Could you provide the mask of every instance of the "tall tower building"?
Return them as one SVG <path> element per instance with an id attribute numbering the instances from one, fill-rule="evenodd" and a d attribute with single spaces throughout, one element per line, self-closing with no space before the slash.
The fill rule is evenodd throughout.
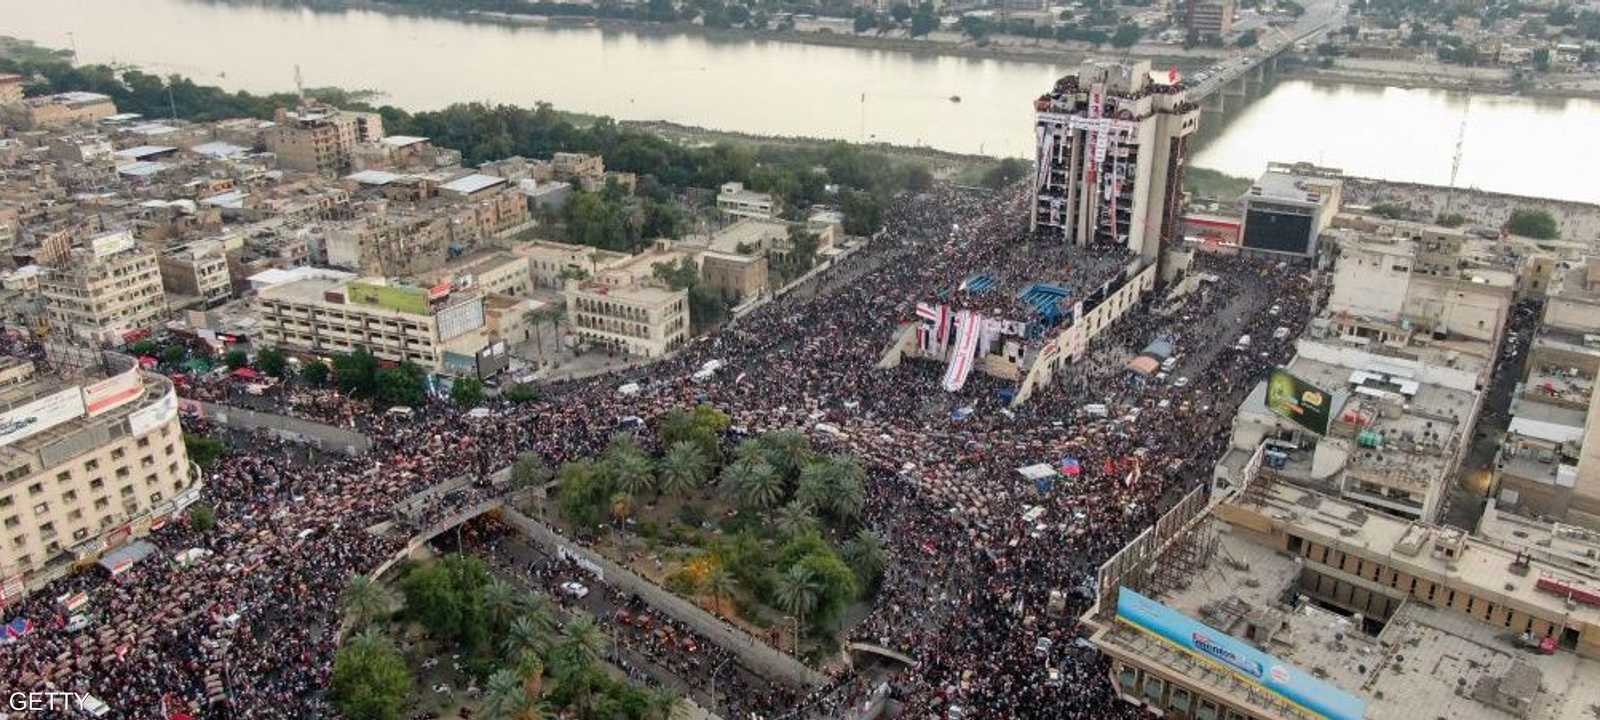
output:
<path id="1" fill-rule="evenodd" d="M 1185 90 L 1174 71 L 1151 72 L 1150 62 L 1104 63 L 1091 61 L 1074 74 L 1062 77 L 1051 91 L 1036 100 L 1036 170 L 1030 226 L 1036 237 L 1061 239 L 1077 245 L 1125 246 L 1138 255 L 1154 260 L 1159 257 L 1163 241 L 1177 238 L 1188 140 L 1198 127 L 1200 107 L 1185 98 Z"/>

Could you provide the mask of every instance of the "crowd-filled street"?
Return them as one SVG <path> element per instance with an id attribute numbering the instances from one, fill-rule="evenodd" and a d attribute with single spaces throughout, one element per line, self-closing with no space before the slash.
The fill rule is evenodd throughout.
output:
<path id="1" fill-rule="evenodd" d="M 203 718 L 322 718 L 336 715 L 324 695 L 334 654 L 339 594 L 351 576 L 367 572 L 401 548 L 399 540 L 366 529 L 394 518 L 394 504 L 448 478 L 503 469 L 522 452 L 537 452 L 549 466 L 599 454 L 626 415 L 650 419 L 675 408 L 709 402 L 750 433 L 831 423 L 838 434 L 814 433 L 818 448 L 855 453 L 870 468 L 866 523 L 888 542 L 890 562 L 870 615 L 850 632 L 853 638 L 903 652 L 920 665 L 893 678 L 893 695 L 908 718 L 946 717 L 954 705 L 964 718 L 1118 718 L 1138 713 L 1112 696 L 1102 660 L 1073 644 L 1089 593 L 1077 593 L 1062 613 L 1047 611 L 1048 594 L 1091 585 L 1095 567 L 1161 513 L 1174 498 L 1209 479 L 1239 402 L 1272 365 L 1286 363 L 1319 295 L 1316 281 L 1296 268 L 1237 258 L 1197 257 L 1189 270 L 1217 276 L 1168 312 L 1163 288 L 1091 343 L 1089 355 L 1020 407 L 1007 409 L 999 395 L 1010 384 L 978 373 L 954 396 L 938 386 L 943 366 L 912 360 L 891 371 L 875 367 L 900 324 L 914 318 L 916 303 L 981 271 L 1019 273 L 1012 257 L 1059 258 L 1074 266 L 1073 249 L 1026 252 L 1025 196 L 972 193 L 941 187 L 888 207 L 885 233 L 804 291 L 780 298 L 665 360 L 621 373 L 548 385 L 537 403 L 490 402 L 491 418 L 475 419 L 441 401 L 407 416 L 379 413 L 357 401 L 299 387 L 277 395 L 278 412 L 354 427 L 377 441 L 372 453 L 356 458 L 314 457 L 261 435 L 227 453 L 206 478 L 206 499 L 215 506 L 219 525 L 206 534 L 176 522 L 151 536 L 161 551 L 113 581 L 93 571 L 69 578 L 7 610 L 40 626 L 23 641 L 0 646 L 0 687 L 91 692 L 127 718 L 161 718 L 162 705 L 208 707 Z M 775 718 L 818 705 L 740 670 L 721 674 L 722 717 Z M 1172 378 L 1162 383 L 1127 372 L 1126 360 L 1157 336 L 1169 339 L 1183 357 Z M 419 529 L 495 491 L 476 485 L 442 496 L 404 522 Z M 537 589 L 563 578 L 559 564 L 510 554 L 498 567 Z M 85 591 L 96 624 L 75 634 L 59 626 L 58 595 Z M 1082 470 L 1042 492 L 1015 469 L 1072 458 Z M 856 679 L 841 671 L 828 687 L 812 692 L 833 709 L 865 696 Z M 686 661 L 640 636 L 627 645 L 665 667 Z M 708 676 L 726 656 L 707 651 L 679 674 Z M 613 614 L 631 602 L 600 587 L 593 607 Z M 713 358 L 725 364 L 713 379 L 693 383 L 689 375 Z M 183 566 L 173 555 L 196 546 L 214 554 Z M 212 433 L 205 419 L 185 418 L 188 433 Z M 1108 406 L 1104 417 L 1082 412 L 1088 403 Z M 642 385 L 637 395 L 616 392 L 627 381 Z M 1036 520 L 1023 520 L 1024 506 L 1044 509 Z M 1242 333 L 1256 338 L 1245 350 L 1234 346 Z M 1053 639 L 1050 651 L 1036 653 L 1040 636 Z"/>

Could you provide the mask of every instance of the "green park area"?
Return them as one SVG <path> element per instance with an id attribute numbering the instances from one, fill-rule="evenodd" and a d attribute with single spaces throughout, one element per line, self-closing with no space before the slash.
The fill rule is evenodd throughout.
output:
<path id="1" fill-rule="evenodd" d="M 552 473 L 556 483 L 545 508 L 570 535 L 580 538 L 615 561 L 761 637 L 780 649 L 814 660 L 833 654 L 851 607 L 869 598 L 884 569 L 884 542 L 863 524 L 865 470 L 855 457 L 820 453 L 802 431 L 782 430 L 751 436 L 727 448 L 721 441 L 730 419 L 718 410 L 703 406 L 669 412 L 660 418 L 648 436 L 618 434 L 599 457 L 566 463 Z M 527 455 L 516 466 L 514 481 L 522 485 L 551 472 Z"/>

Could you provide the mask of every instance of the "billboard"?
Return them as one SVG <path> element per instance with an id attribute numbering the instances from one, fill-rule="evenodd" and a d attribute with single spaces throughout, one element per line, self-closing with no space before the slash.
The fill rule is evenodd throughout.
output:
<path id="1" fill-rule="evenodd" d="M 382 285 L 359 282 L 350 282 L 346 287 L 346 292 L 349 302 L 359 304 L 374 305 L 409 314 L 422 315 L 430 315 L 428 290 L 400 285 Z"/>
<path id="2" fill-rule="evenodd" d="M 1331 412 L 1332 398 L 1330 394 L 1298 378 L 1282 368 L 1274 368 L 1268 380 L 1265 402 L 1268 409 L 1312 432 L 1322 435 L 1327 433 Z"/>
<path id="3" fill-rule="evenodd" d="M 1307 211 L 1288 211 L 1282 212 L 1269 209 L 1258 209 L 1253 207 L 1248 213 L 1243 232 L 1243 244 L 1246 248 L 1304 255 L 1311 255 L 1314 249 L 1312 242 L 1314 217 Z"/>
<path id="4" fill-rule="evenodd" d="M 1214 629 L 1126 587 L 1120 587 L 1117 603 L 1117 619 L 1143 633 L 1175 647 L 1193 657 L 1234 675 L 1248 683 L 1277 696 L 1316 717 L 1328 720 L 1363 720 L 1365 701 L 1276 658 L 1260 651 L 1226 633 Z"/>
<path id="5" fill-rule="evenodd" d="M 438 334 L 441 341 L 448 341 L 483 327 L 485 323 L 485 316 L 482 298 L 473 298 L 468 301 L 458 303 L 439 312 L 437 316 L 437 324 Z"/>
<path id="6" fill-rule="evenodd" d="M 88 415 L 93 417 L 121 406 L 138 398 L 143 390 L 143 384 L 138 371 L 139 366 L 135 365 L 128 370 L 101 381 L 82 387 L 83 401 Z"/>
<path id="7" fill-rule="evenodd" d="M 129 415 L 130 434 L 137 436 L 146 434 L 176 417 L 178 410 L 178 400 L 174 390 L 169 390 L 162 398 L 153 404 L 135 411 Z"/>
<path id="8" fill-rule="evenodd" d="M 76 385 L 34 400 L 0 415 L 0 446 L 4 446 L 49 429 L 62 423 L 76 419 L 84 414 L 82 392 Z"/>

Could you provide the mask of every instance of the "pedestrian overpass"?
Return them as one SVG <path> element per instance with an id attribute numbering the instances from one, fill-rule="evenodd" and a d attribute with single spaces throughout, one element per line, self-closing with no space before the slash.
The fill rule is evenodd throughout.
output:
<path id="1" fill-rule="evenodd" d="M 873 655 L 900 663 L 909 667 L 915 667 L 920 664 L 914 659 L 898 651 L 877 644 L 862 642 L 851 642 L 848 647 L 853 652 L 864 653 Z"/>

